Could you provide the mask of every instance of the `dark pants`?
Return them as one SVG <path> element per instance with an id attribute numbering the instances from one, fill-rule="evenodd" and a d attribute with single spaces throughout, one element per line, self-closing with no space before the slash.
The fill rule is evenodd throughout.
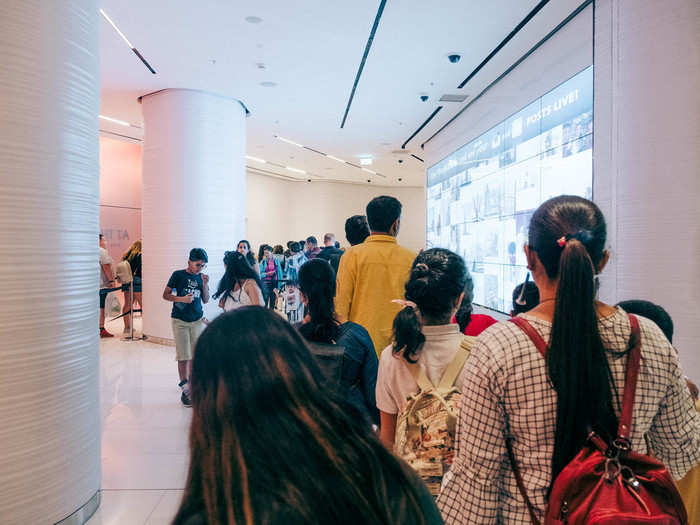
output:
<path id="1" fill-rule="evenodd" d="M 270 309 L 274 309 L 276 300 L 275 290 L 277 285 L 277 281 L 267 280 L 263 280 L 262 284 L 262 288 L 263 296 L 265 302 L 265 306 Z"/>

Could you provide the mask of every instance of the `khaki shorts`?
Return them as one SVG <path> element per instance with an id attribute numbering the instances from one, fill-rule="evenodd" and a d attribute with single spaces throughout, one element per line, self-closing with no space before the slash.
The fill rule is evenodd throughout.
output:
<path id="1" fill-rule="evenodd" d="M 193 359 L 195 345 L 198 338 L 205 328 L 205 325 L 202 319 L 192 322 L 186 322 L 172 317 L 172 326 L 176 349 L 176 361 L 187 361 Z"/>

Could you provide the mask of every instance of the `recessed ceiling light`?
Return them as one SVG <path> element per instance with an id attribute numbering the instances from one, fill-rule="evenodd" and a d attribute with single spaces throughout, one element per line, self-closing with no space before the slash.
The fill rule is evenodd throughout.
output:
<path id="1" fill-rule="evenodd" d="M 263 63 L 256 63 L 256 67 L 261 70 L 265 70 L 266 68 L 265 64 Z"/>
<path id="2" fill-rule="evenodd" d="M 337 157 L 330 155 L 326 154 L 327 158 L 334 160 L 341 163 L 346 163 L 346 161 Z"/>
<path id="3" fill-rule="evenodd" d="M 277 85 L 277 83 L 276 82 L 268 81 L 262 81 L 264 82 L 260 82 L 260 85 L 264 87 L 276 87 Z"/>
<path id="4" fill-rule="evenodd" d="M 246 159 L 265 164 L 267 162 L 263 159 L 257 157 L 251 156 L 246 155 L 245 157 Z"/>
<path id="5" fill-rule="evenodd" d="M 302 174 L 306 174 L 306 171 L 299 169 L 287 166 L 286 169 L 292 172 Z"/>
<path id="6" fill-rule="evenodd" d="M 373 159 L 371 158 L 360 158 L 360 164 L 363 166 L 372 165 L 373 161 Z"/>
<path id="7" fill-rule="evenodd" d="M 247 16 L 246 18 L 245 16 L 245 21 L 252 24 L 257 24 L 262 22 L 263 20 L 262 18 L 255 16 Z"/>

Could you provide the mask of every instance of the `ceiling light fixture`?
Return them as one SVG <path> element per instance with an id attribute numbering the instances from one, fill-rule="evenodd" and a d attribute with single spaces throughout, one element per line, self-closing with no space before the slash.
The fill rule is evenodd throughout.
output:
<path id="1" fill-rule="evenodd" d="M 145 59 L 137 49 L 127 38 L 112 20 L 106 13 L 103 9 L 99 9 L 101 14 L 110 24 L 116 31 L 124 41 L 137 56 L 142 62 L 149 70 L 153 74 L 157 73 Z"/>
<path id="2" fill-rule="evenodd" d="M 262 159 L 257 157 L 251 156 L 246 155 L 245 157 L 246 159 L 261 163 L 265 164 L 266 162 L 266 160 Z"/>
<path id="3" fill-rule="evenodd" d="M 360 158 L 360 164 L 363 166 L 372 165 L 373 161 L 373 159 L 371 158 Z"/>
<path id="4" fill-rule="evenodd" d="M 280 136 L 276 135 L 274 135 L 274 137 L 281 141 L 282 141 L 291 145 L 292 145 L 303 148 L 304 146 L 300 144 Z"/>
<path id="5" fill-rule="evenodd" d="M 109 117 L 103 115 L 99 115 L 99 118 L 104 120 L 118 124 L 126 127 L 130 127 L 133 126 L 129 123 L 125 121 Z"/>
<path id="6" fill-rule="evenodd" d="M 326 154 L 327 159 L 328 158 L 344 164 L 346 163 L 346 161 L 337 157 L 330 155 Z"/>
<path id="7" fill-rule="evenodd" d="M 286 169 L 289 171 L 296 173 L 302 174 L 306 174 L 306 171 L 299 169 L 287 166 Z"/>

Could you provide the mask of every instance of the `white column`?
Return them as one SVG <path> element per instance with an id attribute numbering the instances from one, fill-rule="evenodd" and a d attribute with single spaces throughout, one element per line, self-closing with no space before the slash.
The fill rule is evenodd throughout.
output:
<path id="1" fill-rule="evenodd" d="M 696 351 L 700 338 L 700 131 L 700 37 L 700 3 L 696 0 L 597 0 L 595 10 L 595 61 L 594 156 L 595 198 L 605 213 L 609 223 L 612 264 L 604 273 L 601 291 L 603 299 L 613 302 L 626 299 L 647 299 L 660 304 L 670 312 L 676 327 L 674 338 L 685 371 L 696 380 L 700 379 L 700 354 Z"/>
<path id="2" fill-rule="evenodd" d="M 80 517 L 97 501 L 100 484 L 99 354 L 98 333 L 98 209 L 99 18 L 97 0 L 10 0 L 3 2 L 0 23 L 0 249 L 0 441 L 0 522 L 10 525 L 53 524 L 77 512 Z"/>
<path id="3" fill-rule="evenodd" d="M 204 248 L 209 255 L 209 264 L 205 271 L 210 277 L 210 288 L 213 293 L 223 273 L 223 255 L 225 250 L 235 250 L 238 239 L 245 238 L 245 111 L 239 101 L 206 92 L 182 89 L 166 89 L 142 98 L 145 132 L 143 146 L 143 200 L 142 204 L 144 332 L 147 336 L 164 339 L 172 339 L 170 315 L 172 304 L 162 299 L 162 292 L 172 272 L 186 267 L 189 251 L 195 247 Z M 205 308 L 205 316 L 211 319 L 220 312 L 213 299 Z"/>

